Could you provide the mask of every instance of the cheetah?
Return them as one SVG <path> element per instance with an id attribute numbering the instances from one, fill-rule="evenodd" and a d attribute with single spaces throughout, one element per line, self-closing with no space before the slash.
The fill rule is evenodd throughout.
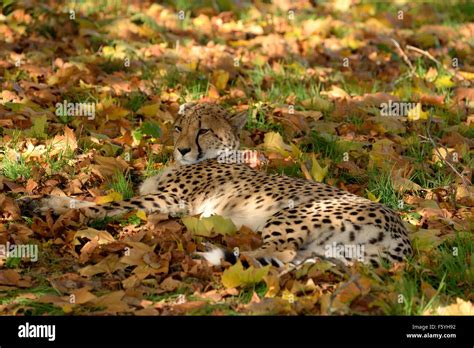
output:
<path id="1" fill-rule="evenodd" d="M 240 146 L 240 134 L 246 122 L 246 113 L 231 114 L 218 104 L 202 103 L 187 103 L 182 106 L 173 126 L 174 151 L 175 165 L 144 181 L 139 190 L 140 196 L 99 206 L 89 202 L 78 202 L 74 207 L 90 218 L 101 218 L 139 209 L 149 213 L 186 214 L 207 217 L 215 214 L 231 219 L 238 229 L 244 225 L 261 234 L 263 241 L 262 246 L 255 250 L 240 253 L 247 260 L 253 260 L 257 266 L 273 265 L 281 268 L 288 264 L 298 265 L 310 260 L 315 255 L 324 255 L 348 263 L 358 260 L 377 267 L 381 260 L 400 261 L 413 252 L 405 227 L 397 213 L 381 204 L 322 183 L 281 175 L 271 175 L 242 164 L 219 161 L 219 154 L 238 150 Z M 235 254 L 225 249 L 212 247 L 201 255 L 212 264 L 217 266 L 224 260 L 236 262 Z M 68 197 L 48 197 L 42 200 L 41 213 L 50 208 L 60 214 L 71 207 Z"/>

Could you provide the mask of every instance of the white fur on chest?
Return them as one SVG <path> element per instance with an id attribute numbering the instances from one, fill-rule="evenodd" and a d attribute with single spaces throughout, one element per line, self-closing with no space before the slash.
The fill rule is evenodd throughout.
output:
<path id="1" fill-rule="evenodd" d="M 255 231 L 261 230 L 267 221 L 275 212 L 275 211 L 264 212 L 256 210 L 253 204 L 248 204 L 230 209 L 221 209 L 228 198 L 222 196 L 218 198 L 215 196 L 210 197 L 206 197 L 200 205 L 196 207 L 196 214 L 201 214 L 201 217 L 208 217 L 214 215 L 219 215 L 228 218 L 232 220 L 237 229 L 244 225 Z"/>

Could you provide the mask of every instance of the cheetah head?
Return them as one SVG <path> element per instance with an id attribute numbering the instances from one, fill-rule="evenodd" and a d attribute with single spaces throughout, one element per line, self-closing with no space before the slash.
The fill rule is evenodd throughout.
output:
<path id="1" fill-rule="evenodd" d="M 218 157 L 221 152 L 225 151 L 238 150 L 240 143 L 239 139 L 240 133 L 246 122 L 247 114 L 246 112 L 234 114 L 229 113 L 219 105 L 206 103 L 187 103 L 181 107 L 179 115 L 174 124 L 174 157 L 177 162 L 184 165 L 196 163 L 208 159 L 212 159 Z"/>

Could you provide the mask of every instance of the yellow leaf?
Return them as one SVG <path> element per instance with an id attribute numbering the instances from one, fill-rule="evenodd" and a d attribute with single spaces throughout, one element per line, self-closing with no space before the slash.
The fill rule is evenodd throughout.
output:
<path id="1" fill-rule="evenodd" d="M 290 303 L 294 303 L 295 301 L 296 296 L 290 291 L 286 289 L 285 289 L 282 294 L 282 298 Z"/>
<path id="2" fill-rule="evenodd" d="M 323 95 L 327 95 L 329 98 L 334 99 L 346 99 L 350 98 L 350 95 L 342 89 L 334 85 L 333 84 L 330 91 L 324 91 L 320 93 Z"/>
<path id="3" fill-rule="evenodd" d="M 472 72 L 463 71 L 459 71 L 459 74 L 468 80 L 473 81 L 474 79 L 474 73 Z"/>
<path id="4" fill-rule="evenodd" d="M 450 88 L 456 85 L 455 84 L 453 81 L 452 81 L 450 76 L 446 75 L 441 75 L 443 76 L 438 76 L 438 77 L 434 83 L 436 87 L 440 89 L 445 88 Z"/>
<path id="5" fill-rule="evenodd" d="M 62 308 L 63 312 L 67 314 L 67 313 L 71 313 L 73 309 L 73 306 L 70 304 L 66 304 L 62 306 Z"/>
<path id="6" fill-rule="evenodd" d="M 282 137 L 279 133 L 275 132 L 267 132 L 264 137 L 264 141 L 263 145 L 266 149 L 280 153 L 282 156 L 286 157 L 290 154 L 289 153 L 288 151 L 292 150 L 291 146 L 285 144 Z"/>
<path id="7" fill-rule="evenodd" d="M 214 86 L 219 90 L 221 90 L 225 89 L 229 79 L 229 74 L 227 71 L 223 70 L 217 70 L 213 72 L 211 81 Z"/>
<path id="8" fill-rule="evenodd" d="M 123 196 L 120 193 L 113 191 L 107 195 L 103 196 L 99 196 L 95 197 L 94 202 L 97 204 L 104 204 L 109 203 L 115 201 L 121 201 L 123 200 Z"/>
<path id="9" fill-rule="evenodd" d="M 114 47 L 110 46 L 104 46 L 102 49 L 103 56 L 107 58 L 120 59 L 125 59 L 127 55 L 125 46 L 118 44 Z"/>
<path id="10" fill-rule="evenodd" d="M 278 293 L 280 290 L 280 279 L 278 276 L 270 274 L 266 276 L 265 275 L 264 280 L 267 286 L 267 291 L 265 295 L 265 297 L 275 297 Z"/>
<path id="11" fill-rule="evenodd" d="M 29 129 L 24 131 L 25 135 L 29 136 L 30 137 L 34 137 L 39 139 L 43 139 L 47 137 L 47 135 L 45 131 L 47 130 L 47 116 L 45 115 L 40 115 L 42 116 L 37 116 L 33 118 L 32 127 Z"/>
<path id="12" fill-rule="evenodd" d="M 152 117 L 157 115 L 160 105 L 160 103 L 154 103 L 156 104 L 151 104 L 142 106 L 137 112 L 139 114 L 143 115 L 147 117 Z"/>
<path id="13" fill-rule="evenodd" d="M 447 160 L 447 158 L 449 154 L 448 150 L 443 147 L 437 147 L 437 148 L 432 150 L 432 160 L 434 163 L 438 163 L 439 162 L 443 163 L 443 161 Z"/>
<path id="14" fill-rule="evenodd" d="M 110 46 L 104 46 L 102 49 L 102 51 L 103 55 L 107 57 L 112 56 L 115 52 L 115 51 L 114 47 Z"/>
<path id="15" fill-rule="evenodd" d="M 345 46 L 350 48 L 351 50 L 355 50 L 359 48 L 364 46 L 364 41 L 358 40 L 352 37 L 345 37 L 342 41 L 341 43 Z"/>
<path id="16" fill-rule="evenodd" d="M 465 315 L 474 316 L 474 307 L 471 301 L 466 301 L 460 298 L 456 298 L 456 303 L 443 307 L 438 307 L 433 310 L 428 309 L 422 314 L 427 315 L 435 314 L 440 315 Z"/>
<path id="17" fill-rule="evenodd" d="M 268 273 L 270 266 L 266 266 L 261 268 L 257 268 L 251 267 L 245 270 L 244 269 L 242 263 L 239 261 L 234 265 L 225 270 L 222 276 L 222 284 L 227 288 L 234 288 L 240 286 L 246 286 L 255 284 L 261 282 Z"/>
<path id="18" fill-rule="evenodd" d="M 183 217 L 182 221 L 188 230 L 194 235 L 209 237 L 217 235 L 230 235 L 234 234 L 237 230 L 234 224 L 230 219 L 218 215 L 214 215 L 209 217 L 200 218 L 189 216 Z"/>
<path id="19" fill-rule="evenodd" d="M 199 61 L 196 59 L 194 59 L 189 62 L 190 63 L 183 64 L 184 67 L 191 71 L 196 71 L 198 66 Z"/>
<path id="20" fill-rule="evenodd" d="M 371 192 L 367 190 L 366 189 L 367 194 L 367 198 L 374 202 L 379 202 L 381 198 L 381 196 L 377 197 Z"/>
<path id="21" fill-rule="evenodd" d="M 177 245 L 177 250 L 180 251 L 184 251 L 184 247 L 182 241 L 180 240 L 175 240 Z"/>
<path id="22" fill-rule="evenodd" d="M 417 32 L 412 36 L 412 40 L 417 44 L 417 46 L 425 49 L 436 46 L 437 43 L 438 45 L 438 39 L 434 33 L 429 32 L 425 31 L 426 32 Z"/>
<path id="23" fill-rule="evenodd" d="M 412 121 L 421 120 L 427 120 L 429 115 L 428 116 L 428 112 L 423 111 L 421 105 L 421 103 L 417 103 L 416 107 L 411 109 L 408 113 L 407 116 L 408 120 Z"/>
<path id="24" fill-rule="evenodd" d="M 440 231 L 439 229 L 420 229 L 420 230 L 412 234 L 414 248 L 423 251 L 429 251 L 437 247 L 443 240 L 439 237 Z"/>
<path id="25" fill-rule="evenodd" d="M 136 214 L 136 216 L 140 218 L 143 221 L 147 221 L 147 217 L 145 211 L 142 210 L 138 210 Z"/>
<path id="26" fill-rule="evenodd" d="M 316 181 L 318 182 L 322 182 L 327 174 L 329 166 L 328 164 L 326 167 L 322 168 L 316 158 L 314 153 L 311 154 L 312 165 L 310 173 L 311 173 L 311 177 Z"/>
<path id="27" fill-rule="evenodd" d="M 121 107 L 114 106 L 109 108 L 108 108 L 104 111 L 106 114 L 109 120 L 117 120 L 123 118 L 129 114 L 129 110 L 126 109 Z"/>
<path id="28" fill-rule="evenodd" d="M 302 154 L 301 150 L 299 149 L 297 145 L 292 143 L 291 146 L 292 154 L 293 158 L 297 159 L 301 158 Z"/>

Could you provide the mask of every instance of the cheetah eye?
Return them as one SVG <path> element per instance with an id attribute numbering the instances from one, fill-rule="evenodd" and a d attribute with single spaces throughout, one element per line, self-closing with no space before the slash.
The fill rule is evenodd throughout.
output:
<path id="1" fill-rule="evenodd" d="M 209 132 L 209 129 L 200 129 L 199 132 L 200 136 L 201 135 L 205 134 Z"/>
<path id="2" fill-rule="evenodd" d="M 175 126 L 174 130 L 177 132 L 181 132 L 182 128 L 178 126 Z"/>

